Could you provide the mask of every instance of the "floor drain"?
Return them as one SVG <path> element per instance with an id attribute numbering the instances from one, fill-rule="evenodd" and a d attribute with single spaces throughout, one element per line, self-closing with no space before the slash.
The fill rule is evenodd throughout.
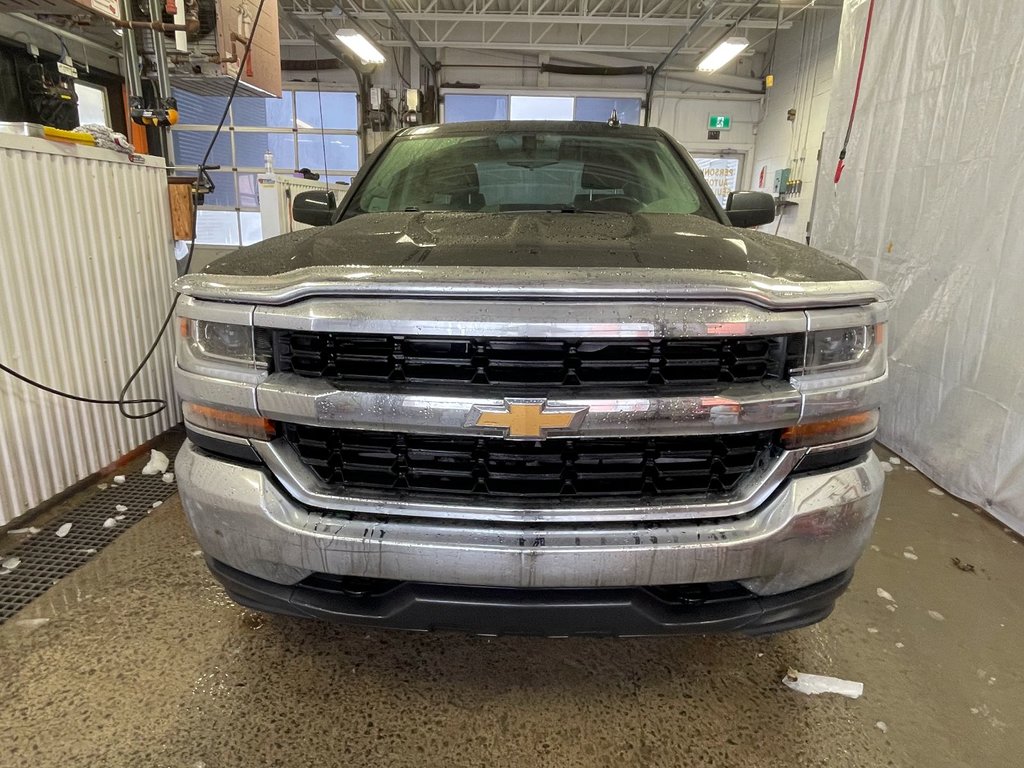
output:
<path id="1" fill-rule="evenodd" d="M 3 562 L 19 561 L 16 567 L 9 571 L 0 570 L 0 624 L 5 621 L 53 586 L 58 580 L 72 572 L 93 557 L 132 525 L 147 516 L 157 502 L 162 502 L 176 492 L 176 484 L 164 482 L 161 475 L 146 476 L 136 473 L 128 476 L 124 485 L 112 484 L 92 496 L 79 506 L 53 520 L 3 555 Z M 162 449 L 172 462 L 179 447 L 175 446 Z M 72 529 L 63 537 L 57 537 L 56 530 L 69 523 Z M 122 515 L 111 527 L 104 527 L 105 521 Z M 124 512 L 117 511 L 117 505 L 127 508 Z"/>

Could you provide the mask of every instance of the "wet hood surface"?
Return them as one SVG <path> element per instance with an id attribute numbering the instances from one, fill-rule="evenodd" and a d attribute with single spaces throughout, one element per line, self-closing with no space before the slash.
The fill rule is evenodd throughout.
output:
<path id="1" fill-rule="evenodd" d="M 270 276 L 310 267 L 376 267 L 425 266 L 464 267 L 718 270 L 753 273 L 800 282 L 859 280 L 862 273 L 840 261 L 806 246 L 756 231 L 729 227 L 700 216 L 660 214 L 510 213 L 411 213 L 362 214 L 332 226 L 301 231 L 245 247 L 211 263 L 204 271 L 210 274 L 245 276 Z"/>

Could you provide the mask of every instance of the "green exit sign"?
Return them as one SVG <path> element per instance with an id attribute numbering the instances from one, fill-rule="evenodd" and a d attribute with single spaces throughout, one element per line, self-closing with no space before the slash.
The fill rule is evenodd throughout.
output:
<path id="1" fill-rule="evenodd" d="M 731 127 L 731 116 L 727 115 L 710 115 L 708 126 L 709 130 L 729 130 Z"/>

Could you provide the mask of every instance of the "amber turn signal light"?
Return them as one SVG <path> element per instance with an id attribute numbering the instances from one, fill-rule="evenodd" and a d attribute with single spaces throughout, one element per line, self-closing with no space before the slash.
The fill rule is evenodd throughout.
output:
<path id="1" fill-rule="evenodd" d="M 260 440 L 271 440 L 277 433 L 272 422 L 257 415 L 186 402 L 183 405 L 183 413 L 186 420 L 195 426 L 222 433 Z"/>
<path id="2" fill-rule="evenodd" d="M 811 422 L 787 428 L 782 434 L 782 443 L 785 448 L 799 448 L 839 442 L 869 434 L 877 428 L 879 414 L 878 409 L 841 416 L 827 420 Z"/>

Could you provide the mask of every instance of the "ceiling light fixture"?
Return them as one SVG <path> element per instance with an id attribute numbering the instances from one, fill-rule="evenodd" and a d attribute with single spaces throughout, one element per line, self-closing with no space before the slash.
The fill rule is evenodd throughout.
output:
<path id="1" fill-rule="evenodd" d="M 365 64 L 383 64 L 386 60 L 384 55 L 364 34 L 352 29 L 341 29 L 336 32 L 337 39 Z"/>
<path id="2" fill-rule="evenodd" d="M 710 73 L 718 70 L 733 60 L 750 45 L 748 40 L 743 37 L 734 37 L 724 40 L 707 53 L 697 66 L 697 71 Z"/>

